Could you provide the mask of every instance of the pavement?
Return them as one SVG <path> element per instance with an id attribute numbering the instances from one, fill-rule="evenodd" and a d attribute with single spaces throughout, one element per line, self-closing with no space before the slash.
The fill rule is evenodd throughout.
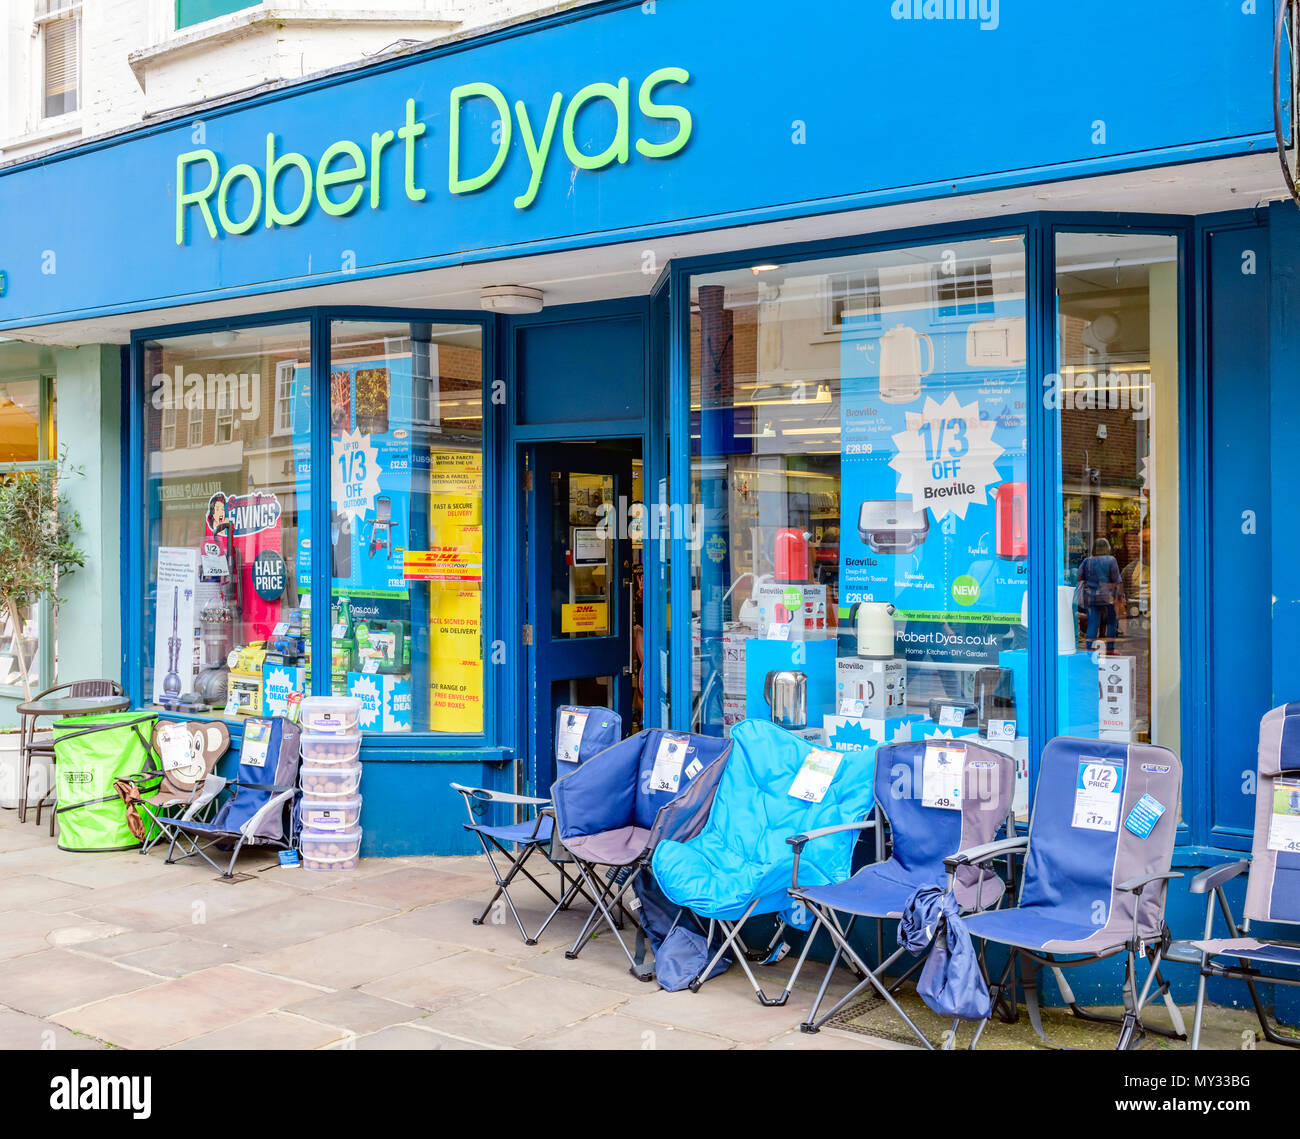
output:
<path id="1" fill-rule="evenodd" d="M 812 1035 L 798 1032 L 824 970 L 811 962 L 785 1008 L 762 1008 L 738 967 L 707 983 L 699 993 L 667 993 L 630 975 L 625 956 L 608 931 L 590 940 L 577 961 L 564 958 L 588 911 L 580 904 L 556 917 L 539 945 L 526 946 L 503 905 L 481 927 L 472 924 L 493 891 L 492 879 L 483 856 L 364 859 L 352 872 L 326 873 L 280 867 L 274 854 L 251 849 L 240 858 L 247 879 L 227 883 L 197 859 L 167 866 L 161 846 L 151 853 L 78 854 L 59 851 L 44 826 L 20 825 L 14 811 L 0 811 L 0 1049 L 729 1049 L 896 1049 L 905 1046 L 885 1037 L 827 1027 Z M 1206 1046 L 1237 1048 L 1253 1036 L 1254 1018 L 1239 1010 L 1215 1009 Z M 526 925 L 535 930 L 550 907 L 528 883 L 511 888 Z M 789 960 L 758 975 L 770 992 L 783 987 Z M 1068 1040 L 1078 1047 L 1113 1047 L 1113 1035 Z M 829 989 L 831 1001 L 849 989 L 850 975 L 841 969 Z M 1006 1027 L 996 1022 L 988 1028 L 989 1046 Z M 1022 1048 L 1037 1042 L 1007 1038 L 1001 1046 Z M 869 1014 L 858 1021 L 870 1030 L 882 1021 Z M 903 1003 L 925 1016 L 913 993 Z M 1067 1017 L 1054 1033 L 1078 1026 Z M 542 859 L 528 864 L 541 877 Z"/>
<path id="2" fill-rule="evenodd" d="M 526 946 L 504 910 L 480 927 L 472 924 L 493 889 L 483 857 L 363 859 L 354 871 L 327 874 L 279 867 L 274 855 L 252 850 L 240 858 L 251 879 L 227 884 L 197 860 L 166 866 L 163 851 L 83 854 L 59 851 L 43 826 L 19 825 L 14 811 L 0 811 L 0 1049 L 213 1049 L 265 1048 L 446 1049 L 481 1048 L 574 1049 L 868 1049 L 898 1046 L 845 1031 L 798 1032 L 812 993 L 798 990 L 785 1008 L 761 1008 L 739 969 L 709 982 L 699 993 L 666 993 L 631 976 L 621 951 L 608 934 L 593 939 L 574 962 L 564 957 L 587 912 L 580 906 L 558 916 L 538 946 Z M 540 895 L 526 883 L 515 891 L 526 924 L 535 929 L 547 910 Z"/>

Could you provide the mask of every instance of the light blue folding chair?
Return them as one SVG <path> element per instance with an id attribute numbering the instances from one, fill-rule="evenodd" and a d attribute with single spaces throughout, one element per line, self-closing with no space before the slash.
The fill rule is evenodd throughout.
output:
<path id="1" fill-rule="evenodd" d="M 1262 718 L 1259 738 L 1256 811 L 1251 857 L 1205 870 L 1191 882 L 1190 893 L 1208 894 L 1203 940 L 1173 944 L 1168 959 L 1198 965 L 1199 975 L 1191 1048 L 1199 1049 L 1208 977 L 1245 981 L 1264 1039 L 1276 1044 L 1300 1048 L 1300 1040 L 1279 1034 L 1257 991 L 1256 982 L 1296 986 L 1300 979 L 1278 975 L 1277 968 L 1300 969 L 1300 944 L 1274 938 L 1249 936 L 1252 921 L 1300 925 L 1300 702 L 1273 709 Z M 1245 872 L 1249 872 L 1242 923 L 1238 928 L 1225 893 L 1225 884 Z M 1230 938 L 1212 939 L 1216 904 L 1226 923 Z"/>
<path id="2" fill-rule="evenodd" d="M 796 855 L 787 840 L 791 835 L 819 832 L 827 836 L 803 858 L 803 873 L 808 886 L 838 882 L 848 877 L 857 834 L 844 824 L 860 824 L 872 812 L 875 751 L 834 752 L 822 749 L 766 720 L 748 719 L 732 728 L 734 751 L 724 771 L 706 825 L 693 839 L 661 842 L 653 853 L 652 870 L 663 895 L 709 923 L 707 938 L 711 948 L 718 929 L 723 933 L 713 957 L 688 986 L 696 992 L 733 947 L 760 1003 L 774 1007 L 786 1003 L 813 941 L 809 936 L 783 993 L 768 998 L 749 965 L 752 959 L 774 963 L 784 955 L 783 932 L 789 924 L 802 929 L 809 925 L 803 905 L 789 895 Z M 766 950 L 752 952 L 743 940 L 743 928 L 754 916 L 776 915 L 777 927 Z"/>
<path id="3" fill-rule="evenodd" d="M 970 915 L 965 920 L 971 936 L 1008 947 L 1008 959 L 998 984 L 990 987 L 995 1012 L 1012 1021 L 1018 1016 L 1017 977 L 1024 988 L 1029 1019 L 1039 1038 L 1050 1045 L 1042 1026 L 1035 968 L 1049 968 L 1075 1017 L 1119 1024 L 1118 1050 L 1136 1046 L 1147 1032 L 1185 1040 L 1183 1020 L 1159 968 L 1170 939 L 1164 916 L 1168 880 L 1182 876 L 1170 868 L 1180 812 L 1182 771 L 1179 759 L 1168 749 L 1151 745 L 1057 737 L 1044 748 L 1029 835 L 995 842 L 945 859 L 946 868 L 955 875 L 1015 850 L 1025 849 L 1023 878 L 1017 907 Z M 1062 971 L 1118 955 L 1125 954 L 1124 1013 L 1118 1017 L 1097 1014 L 1080 1007 Z M 1175 1029 L 1171 1032 L 1145 1023 L 1140 1014 L 1155 991 L 1163 997 Z M 1143 953 L 1150 962 L 1144 984 L 1138 989 L 1137 957 Z M 990 1018 L 980 1021 L 970 1046 L 975 1048 Z"/>
<path id="4" fill-rule="evenodd" d="M 883 940 L 883 921 L 900 919 L 914 891 L 927 886 L 942 886 L 949 880 L 944 859 L 993 841 L 1005 825 L 1008 836 L 1015 833 L 1011 807 L 1015 784 L 1014 759 L 973 741 L 940 739 L 883 746 L 876 750 L 875 795 L 878 811 L 874 820 L 811 831 L 788 839 L 795 852 L 793 898 L 803 902 L 815 917 L 809 940 L 825 928 L 835 949 L 824 979 L 801 1030 L 814 1033 L 870 985 L 928 1048 L 933 1046 L 894 998 L 899 988 L 925 961 L 924 956 L 894 980 L 885 975 L 906 951 L 901 947 L 886 957 Z M 799 881 L 800 859 L 806 847 L 844 831 L 876 829 L 888 824 L 891 853 L 844 880 L 816 887 Z M 965 866 L 957 871 L 953 894 L 962 911 L 975 912 L 997 906 L 1005 894 L 1005 879 L 988 867 Z M 863 980 L 821 1016 L 817 1015 L 836 968 L 845 959 Z M 856 923 L 863 918 L 876 921 L 876 940 L 881 960 L 870 966 L 849 941 Z"/>
<path id="5" fill-rule="evenodd" d="M 567 909 L 581 889 L 581 883 L 566 872 L 567 857 L 554 841 L 554 818 L 549 798 L 527 796 L 452 783 L 450 788 L 462 795 L 470 819 L 464 828 L 478 838 L 496 883 L 495 891 L 473 924 L 480 925 L 486 921 L 500 897 L 514 920 L 526 945 L 535 945 L 557 913 Z M 556 765 L 561 774 L 576 769 L 584 762 L 617 743 L 622 737 L 622 717 L 611 709 L 579 706 L 561 706 L 556 713 Z M 509 888 L 519 874 L 530 881 L 553 906 L 535 933 L 530 934 L 511 896 Z M 528 860 L 539 852 L 556 867 L 560 877 L 558 898 L 527 867 Z M 504 824 L 488 823 L 487 812 L 493 805 L 526 813 L 527 818 Z M 497 856 L 505 861 L 499 866 Z"/>

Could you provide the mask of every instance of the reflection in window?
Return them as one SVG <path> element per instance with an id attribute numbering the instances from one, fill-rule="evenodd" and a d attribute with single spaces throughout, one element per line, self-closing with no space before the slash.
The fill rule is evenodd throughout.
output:
<path id="1" fill-rule="evenodd" d="M 206 332 L 145 343 L 143 360 L 148 391 L 146 406 L 147 595 L 144 616 L 144 698 L 170 710 L 209 711 L 230 716 L 284 714 L 310 685 L 310 616 L 306 609 L 310 567 L 300 557 L 300 539 L 309 535 L 310 467 L 300 468 L 296 439 L 274 433 L 278 376 L 309 361 L 309 326 L 299 324 Z M 184 446 L 174 446 L 176 417 L 183 409 L 187 426 Z"/>
<path id="2" fill-rule="evenodd" d="M 1157 235 L 1060 234 L 1056 241 L 1059 351 L 1060 639 L 1061 730 L 1070 734 L 1179 747 L 1180 705 L 1179 562 L 1179 267 L 1177 238 Z"/>
<path id="3" fill-rule="evenodd" d="M 692 278 L 692 501 L 700 521 L 691 553 L 694 725 L 718 735 L 745 716 L 769 719 L 838 751 L 931 737 L 976 737 L 1015 756 L 1022 775 L 1027 771 L 1028 636 L 1025 625 L 1028 564 L 1026 309 L 1024 244 L 1018 236 L 709 274 Z"/>
<path id="4" fill-rule="evenodd" d="M 331 557 L 331 692 L 361 697 L 363 729 L 388 732 L 427 731 L 474 734 L 484 730 L 482 609 L 483 511 L 481 331 L 479 327 L 354 321 L 333 324 L 330 367 Z"/>

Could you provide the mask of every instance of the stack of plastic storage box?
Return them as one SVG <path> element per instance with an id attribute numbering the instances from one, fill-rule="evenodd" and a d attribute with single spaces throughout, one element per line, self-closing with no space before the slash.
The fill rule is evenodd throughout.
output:
<path id="1" fill-rule="evenodd" d="M 302 864 L 307 870 L 332 871 L 353 869 L 357 865 L 362 834 L 360 815 L 362 805 L 359 716 L 362 701 L 347 697 L 308 697 L 302 701 L 300 715 L 300 744 L 302 761 L 300 767 L 302 833 L 300 839 Z"/>

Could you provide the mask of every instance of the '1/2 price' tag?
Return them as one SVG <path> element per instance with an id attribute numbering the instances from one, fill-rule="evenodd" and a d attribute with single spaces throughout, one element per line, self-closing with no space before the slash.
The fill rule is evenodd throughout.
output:
<path id="1" fill-rule="evenodd" d="M 1085 758 L 1080 761 L 1072 822 L 1075 828 L 1112 832 L 1117 830 L 1122 797 L 1123 769 L 1121 764 L 1094 758 Z"/>

